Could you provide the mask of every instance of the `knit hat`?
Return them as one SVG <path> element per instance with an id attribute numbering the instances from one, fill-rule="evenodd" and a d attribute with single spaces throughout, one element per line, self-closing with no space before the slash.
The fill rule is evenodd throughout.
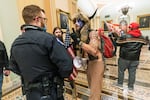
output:
<path id="1" fill-rule="evenodd" d="M 133 31 L 133 29 L 138 29 L 139 28 L 139 24 L 135 22 L 133 22 L 129 25 L 129 29 L 130 27 Z"/>

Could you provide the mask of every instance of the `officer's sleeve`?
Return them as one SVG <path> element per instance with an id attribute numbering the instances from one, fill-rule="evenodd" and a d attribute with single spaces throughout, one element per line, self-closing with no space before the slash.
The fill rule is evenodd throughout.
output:
<path id="1" fill-rule="evenodd" d="M 52 41 L 47 42 L 47 45 L 49 45 L 48 49 L 49 51 L 49 56 L 52 62 L 57 66 L 59 75 L 64 78 L 65 78 L 69 77 L 72 72 L 73 68 L 72 60 L 71 57 L 66 50 L 64 46 L 57 42 L 56 38 L 54 36 L 52 40 Z"/>
<path id="2" fill-rule="evenodd" d="M 3 65 L 4 68 L 5 66 L 5 69 L 9 69 L 8 68 L 9 63 L 8 65 L 9 60 L 8 62 L 8 57 L 6 49 L 4 44 L 1 40 L 0 43 L 0 48 L 2 55 L 1 53 L 2 59 L 1 58 Z"/>
<path id="3" fill-rule="evenodd" d="M 4 44 L 3 43 L 4 49 L 4 65 L 5 69 L 8 69 L 9 65 L 9 62 L 7 52 Z"/>
<path id="4" fill-rule="evenodd" d="M 8 69 L 17 74 L 20 75 L 20 71 L 18 66 L 15 60 L 14 55 L 12 51 L 12 47 L 11 50 L 10 58 L 9 65 Z"/>

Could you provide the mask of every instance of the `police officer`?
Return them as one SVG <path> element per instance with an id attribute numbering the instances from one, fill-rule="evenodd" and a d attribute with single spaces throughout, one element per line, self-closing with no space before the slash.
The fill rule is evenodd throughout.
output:
<path id="1" fill-rule="evenodd" d="M 70 57 L 64 47 L 60 44 L 59 44 L 54 36 L 46 32 L 45 31 L 45 25 L 47 20 L 43 11 L 39 6 L 33 5 L 29 5 L 23 8 L 22 15 L 25 22 L 24 33 L 17 38 L 16 38 L 11 47 L 10 64 L 10 69 L 14 72 L 22 77 L 23 87 L 24 92 L 26 95 L 27 100 L 64 100 L 63 93 L 63 78 L 68 78 L 72 71 L 72 61 Z"/>

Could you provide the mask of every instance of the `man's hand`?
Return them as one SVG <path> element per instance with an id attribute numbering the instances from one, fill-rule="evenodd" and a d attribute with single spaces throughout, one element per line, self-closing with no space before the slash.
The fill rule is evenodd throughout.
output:
<path id="1" fill-rule="evenodd" d="M 10 74 L 10 70 L 4 70 L 3 72 L 5 76 L 8 76 Z"/>

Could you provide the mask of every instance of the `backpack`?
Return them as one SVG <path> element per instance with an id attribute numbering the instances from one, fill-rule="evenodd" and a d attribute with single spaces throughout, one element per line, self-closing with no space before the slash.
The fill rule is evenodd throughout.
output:
<path id="1" fill-rule="evenodd" d="M 115 55 L 116 51 L 116 49 L 113 43 L 112 39 L 111 39 L 103 34 L 100 34 L 101 40 L 101 51 L 102 51 L 105 58 L 111 58 Z"/>

